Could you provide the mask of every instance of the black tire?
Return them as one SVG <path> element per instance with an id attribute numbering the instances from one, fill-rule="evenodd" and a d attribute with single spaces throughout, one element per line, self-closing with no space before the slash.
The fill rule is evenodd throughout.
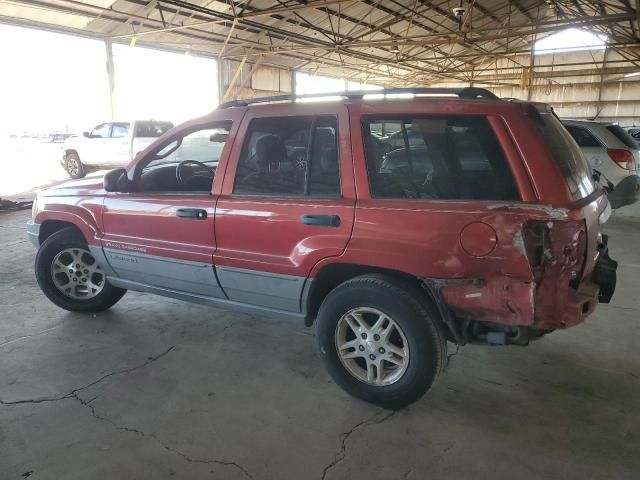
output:
<path id="1" fill-rule="evenodd" d="M 66 159 L 65 163 L 67 172 L 71 178 L 76 179 L 82 178 L 86 176 L 86 169 L 82 163 L 77 153 L 71 152 L 66 155 Z"/>
<path id="2" fill-rule="evenodd" d="M 335 288 L 324 300 L 319 310 L 316 322 L 316 337 L 320 353 L 326 368 L 334 381 L 351 395 L 364 401 L 391 409 L 401 408 L 418 400 L 431 388 L 445 367 L 446 361 L 446 338 L 439 315 L 429 300 L 421 290 L 408 283 L 384 275 L 364 275 L 347 281 Z M 401 329 L 408 343 L 409 355 L 408 365 L 401 377 L 389 385 L 371 385 L 362 381 L 348 371 L 340 358 L 336 345 L 336 333 L 339 321 L 347 312 L 363 307 L 379 310 L 391 318 Z"/>
<path id="3" fill-rule="evenodd" d="M 56 256 L 65 249 L 74 248 L 88 250 L 87 243 L 81 234 L 73 227 L 68 227 L 54 233 L 43 242 L 38 251 L 35 261 L 35 273 L 38 284 L 45 295 L 56 305 L 67 310 L 77 312 L 97 312 L 107 310 L 122 298 L 127 290 L 114 287 L 104 278 L 104 285 L 99 293 L 91 298 L 81 299 L 71 298 L 60 291 L 56 286 L 52 277 L 52 265 Z"/>

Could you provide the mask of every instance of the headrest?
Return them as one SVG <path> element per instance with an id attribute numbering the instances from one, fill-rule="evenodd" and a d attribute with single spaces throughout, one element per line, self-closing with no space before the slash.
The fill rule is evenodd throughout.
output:
<path id="1" fill-rule="evenodd" d="M 256 161 L 259 171 L 267 172 L 273 169 L 279 169 L 282 162 L 287 159 L 286 150 L 284 144 L 280 138 L 274 135 L 265 135 L 256 142 Z"/>

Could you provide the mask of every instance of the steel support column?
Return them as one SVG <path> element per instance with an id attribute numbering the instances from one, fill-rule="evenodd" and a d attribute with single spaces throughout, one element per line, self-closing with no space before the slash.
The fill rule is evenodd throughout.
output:
<path id="1" fill-rule="evenodd" d="M 115 92 L 115 75 L 112 44 L 110 39 L 105 40 L 106 56 L 106 66 L 108 78 L 109 92 L 111 115 L 112 119 L 115 120 L 117 113 L 117 108 Z"/>

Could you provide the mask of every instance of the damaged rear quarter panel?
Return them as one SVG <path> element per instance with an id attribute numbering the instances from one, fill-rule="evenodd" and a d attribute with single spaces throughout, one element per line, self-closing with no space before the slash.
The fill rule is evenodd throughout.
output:
<path id="1" fill-rule="evenodd" d="M 577 277 L 571 275 L 584 252 L 578 251 L 579 232 L 584 230 L 584 221 L 567 212 L 542 205 L 512 203 L 496 205 L 496 202 L 436 201 L 405 200 L 401 201 L 377 199 L 374 206 L 363 200 L 357 208 L 353 236 L 341 261 L 404 271 L 420 278 L 431 279 L 474 279 L 473 284 L 454 282 L 450 285 L 443 284 L 440 290 L 443 300 L 458 317 L 516 326 L 542 325 L 549 329 L 563 327 L 560 312 L 567 307 L 569 283 Z M 488 255 L 481 257 L 472 256 L 461 246 L 460 235 L 466 226 L 475 222 L 482 222 L 491 226 L 497 235 L 497 246 Z M 525 238 L 532 221 L 551 229 L 553 246 L 547 253 L 554 259 L 546 259 L 545 270 L 535 264 L 534 252 L 528 251 Z M 487 239 L 478 239 L 478 243 L 485 244 Z M 581 312 L 577 321 L 584 319 Z"/>
<path id="2" fill-rule="evenodd" d="M 526 258 L 531 268 L 531 279 L 525 280 L 508 276 L 487 276 L 481 279 L 481 287 L 452 285 L 442 289 L 443 298 L 459 317 L 510 325 L 530 325 L 549 330 L 571 326 L 582 321 L 596 306 L 594 287 L 589 281 L 586 266 L 587 237 L 585 220 L 566 210 L 543 205 L 513 204 L 501 204 L 488 206 L 489 211 L 520 211 L 535 212 L 541 215 L 528 216 L 518 224 L 517 230 L 501 228 L 502 241 L 511 241 L 512 254 Z"/>
<path id="3" fill-rule="evenodd" d="M 441 291 L 447 303 L 458 313 L 478 318 L 516 325 L 524 325 L 533 323 L 533 299 L 534 279 L 532 269 L 523 248 L 514 248 L 514 244 L 521 243 L 521 226 L 533 217 L 549 218 L 544 212 L 518 211 L 514 209 L 489 209 L 490 202 L 442 201 L 423 202 L 419 200 L 399 201 L 377 199 L 374 206 L 363 200 L 357 210 L 353 236 L 342 260 L 352 263 L 373 265 L 396 270 L 400 269 L 419 278 L 446 279 L 478 279 L 480 284 L 444 286 Z M 488 255 L 480 257 L 470 255 L 461 245 L 460 235 L 464 228 L 475 222 L 482 222 L 492 227 L 497 237 L 497 245 Z M 485 245 L 486 239 L 477 238 L 478 243 Z"/>

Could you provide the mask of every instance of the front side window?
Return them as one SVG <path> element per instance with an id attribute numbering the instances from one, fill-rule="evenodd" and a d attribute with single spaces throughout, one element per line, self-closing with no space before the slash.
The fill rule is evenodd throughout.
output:
<path id="1" fill-rule="evenodd" d="M 109 138 L 110 134 L 111 124 L 107 123 L 106 124 L 102 124 L 97 126 L 92 130 L 90 134 L 90 138 Z"/>
<path id="2" fill-rule="evenodd" d="M 391 198 L 459 199 L 476 200 L 520 200 L 519 193 L 508 162 L 487 120 L 483 117 L 440 116 L 432 117 L 370 118 L 363 122 L 364 143 L 371 193 L 373 197 Z"/>
<path id="3" fill-rule="evenodd" d="M 139 191 L 193 192 L 210 192 L 218 163 L 229 134 L 230 124 L 215 126 L 193 130 L 174 139 L 149 155 L 143 165 L 139 166 L 139 172 L 137 182 Z"/>
<path id="4" fill-rule="evenodd" d="M 129 129 L 129 124 L 127 123 L 114 123 L 111 132 L 111 138 L 120 138 L 125 137 L 128 135 Z"/>
<path id="5" fill-rule="evenodd" d="M 238 194 L 272 196 L 337 196 L 340 192 L 339 160 L 337 146 L 337 121 L 335 117 L 327 116 L 307 117 L 292 117 L 260 118 L 252 120 L 249 126 L 241 153 L 236 174 L 233 193 Z"/>

